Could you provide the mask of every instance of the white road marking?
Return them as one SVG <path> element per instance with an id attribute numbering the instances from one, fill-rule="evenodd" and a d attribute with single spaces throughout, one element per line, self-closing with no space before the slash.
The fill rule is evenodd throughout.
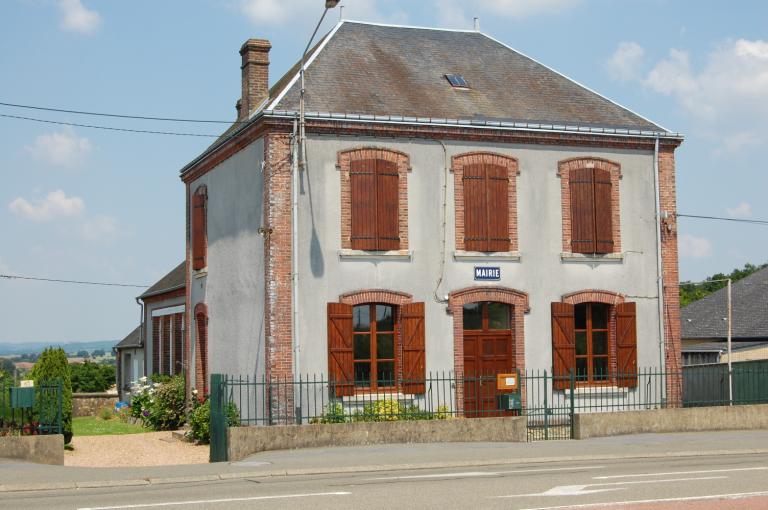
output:
<path id="1" fill-rule="evenodd" d="M 662 476 L 677 475 L 698 474 L 719 473 L 736 472 L 747 471 L 768 470 L 768 467 L 751 467 L 749 468 L 738 468 L 726 469 L 706 470 L 688 471 L 668 472 L 656 473 L 634 474 L 620 475 L 598 476 L 592 478 L 598 480 L 607 479 L 632 478 L 639 477 L 649 477 Z"/>
<path id="2" fill-rule="evenodd" d="M 746 493 L 737 493 L 700 496 L 639 500 L 634 500 L 614 502 L 594 503 L 574 505 L 572 504 L 561 506 L 538 507 L 523 509 L 521 510 L 552 510 L 575 509 L 603 508 L 613 506 L 625 506 L 641 504 L 662 503 L 693 501 L 700 501 L 720 499 L 742 499 L 752 497 L 768 496 L 768 492 L 748 492 Z"/>
<path id="3" fill-rule="evenodd" d="M 620 482 L 614 482 L 579 485 L 557 486 L 540 493 L 532 493 L 497 496 L 495 498 L 512 498 L 529 497 L 552 496 L 563 496 L 567 495 L 572 496 L 584 495 L 617 490 L 621 490 L 627 485 L 658 483 L 667 483 L 685 481 L 692 481 L 722 479 L 727 479 L 727 476 L 713 476 L 709 477 L 700 477 L 652 480 L 644 480 Z M 587 487 L 603 487 L 606 486 L 621 486 L 616 488 L 600 489 L 587 489 Z"/>
<path id="4" fill-rule="evenodd" d="M 157 503 L 97 507 L 86 507 L 80 508 L 77 510 L 111 510 L 176 506 L 201 504 L 253 501 L 267 500 L 324 496 L 336 496 L 351 495 L 351 492 L 326 492 L 324 493 L 316 493 L 294 494 L 263 496 L 236 498 L 201 500 L 184 501 Z"/>
<path id="5" fill-rule="evenodd" d="M 508 474 L 518 474 L 565 471 L 579 470 L 602 469 L 606 466 L 576 466 L 575 467 L 547 468 L 504 471 L 484 472 L 480 471 L 468 472 L 431 474 L 402 476 L 384 477 L 366 479 L 366 481 L 399 480 L 405 480 L 412 479 L 414 480 L 423 479 L 454 478 L 465 477 L 498 476 Z"/>

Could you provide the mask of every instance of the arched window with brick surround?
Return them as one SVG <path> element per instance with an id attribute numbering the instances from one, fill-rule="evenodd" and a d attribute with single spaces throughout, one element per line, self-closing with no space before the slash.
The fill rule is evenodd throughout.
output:
<path id="1" fill-rule="evenodd" d="M 195 191 L 192 198 L 191 230 L 192 242 L 192 266 L 194 270 L 199 270 L 204 269 L 207 265 L 207 187 L 201 184 Z"/>
<path id="2" fill-rule="evenodd" d="M 588 157 L 580 157 L 561 161 L 558 166 L 558 173 L 561 179 L 563 253 L 598 254 L 621 253 L 619 193 L 620 167 L 617 163 L 600 158 Z"/>
<path id="3" fill-rule="evenodd" d="M 369 147 L 353 149 L 339 152 L 337 165 L 341 175 L 341 240 L 342 248 L 357 250 L 378 251 L 407 250 L 408 246 L 407 172 L 411 169 L 407 154 L 389 149 Z"/>
<path id="4" fill-rule="evenodd" d="M 397 390 L 407 394 L 417 394 L 425 392 L 425 336 L 424 303 L 413 303 L 409 294 L 376 289 L 360 291 L 340 296 L 340 302 L 327 304 L 328 324 L 328 357 L 329 377 L 336 396 L 352 395 L 359 391 L 370 392 Z"/>
<path id="5" fill-rule="evenodd" d="M 517 252 L 517 228 L 516 177 L 518 170 L 517 160 L 508 156 L 487 152 L 472 152 L 453 156 L 452 161 L 452 170 L 454 174 L 456 238 L 456 249 L 460 251 L 495 252 Z"/>
<path id="6" fill-rule="evenodd" d="M 573 371 L 577 385 L 607 385 L 614 384 L 620 387 L 633 387 L 637 385 L 636 303 L 625 301 L 622 295 L 606 291 L 588 290 L 565 295 L 561 302 L 552 302 L 552 340 L 554 387 L 558 389 L 567 389 L 570 385 L 570 376 Z"/>

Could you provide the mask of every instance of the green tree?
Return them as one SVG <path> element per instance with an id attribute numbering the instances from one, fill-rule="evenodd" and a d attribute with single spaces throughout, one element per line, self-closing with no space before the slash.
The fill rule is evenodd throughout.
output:
<path id="1" fill-rule="evenodd" d="M 12 378 L 14 374 L 15 370 L 15 365 L 10 359 L 6 358 L 0 358 L 0 377 L 7 377 Z"/>
<path id="2" fill-rule="evenodd" d="M 115 367 L 111 365 L 97 364 L 86 360 L 84 363 L 77 363 L 70 365 L 72 388 L 73 392 L 77 393 L 84 392 L 103 392 L 116 383 Z"/>
<path id="3" fill-rule="evenodd" d="M 728 285 L 725 280 L 729 278 L 734 282 L 746 277 L 768 266 L 768 264 L 755 265 L 748 263 L 741 269 L 734 269 L 730 274 L 718 273 L 709 277 L 703 282 L 697 283 L 688 281 L 680 283 L 680 305 L 685 306 L 691 303 L 707 296 Z"/>
<path id="4" fill-rule="evenodd" d="M 71 442 L 72 436 L 72 388 L 69 367 L 66 354 L 62 348 L 49 347 L 42 352 L 32 370 L 31 375 L 37 388 L 46 381 L 62 380 L 62 425 L 65 445 Z M 50 415 L 52 406 L 59 405 L 52 397 L 45 398 L 46 394 L 39 392 L 36 404 L 36 410 L 38 414 Z"/>

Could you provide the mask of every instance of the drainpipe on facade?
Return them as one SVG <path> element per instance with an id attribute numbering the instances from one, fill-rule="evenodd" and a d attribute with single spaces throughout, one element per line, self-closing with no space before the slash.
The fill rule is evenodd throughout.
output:
<path id="1" fill-rule="evenodd" d="M 137 304 L 140 306 L 140 315 L 139 339 L 139 343 L 144 349 L 144 353 L 143 360 L 145 375 L 146 373 L 146 347 L 144 344 L 144 319 L 145 317 L 144 302 L 138 297 L 135 298 Z M 123 395 L 122 386 L 118 386 L 119 390 L 119 394 L 122 400 Z M 118 374 L 121 374 L 122 371 L 120 366 L 118 366 Z M 119 375 L 118 375 L 119 379 L 123 378 Z M 119 364 L 122 365 L 122 360 Z M 118 383 L 121 384 L 122 380 Z"/>
<path id="2" fill-rule="evenodd" d="M 657 135 L 655 139 L 654 152 L 654 175 L 655 197 L 656 227 L 657 253 L 657 281 L 658 303 L 659 325 L 659 355 L 660 369 L 663 371 L 665 367 L 664 360 L 664 346 L 665 342 L 664 335 L 665 331 L 664 322 L 664 295 L 662 247 L 661 241 L 662 213 L 660 209 L 659 157 L 659 139 Z"/>
<path id="3" fill-rule="evenodd" d="M 447 149 L 444 143 L 441 140 L 437 139 L 435 141 L 440 144 L 444 153 L 444 177 L 443 190 L 442 213 L 442 238 L 441 259 L 439 276 L 433 294 L 434 300 L 438 303 L 444 303 L 448 301 L 437 294 L 443 280 L 446 254 L 446 234 L 447 212 L 447 184 L 449 176 L 449 166 L 448 162 Z"/>
<path id="4" fill-rule="evenodd" d="M 294 117 L 292 139 L 292 265 L 292 309 L 293 367 L 294 380 L 297 380 L 300 373 L 300 347 L 298 327 L 298 186 L 299 182 L 298 175 L 299 166 L 298 161 L 298 148 L 297 139 L 298 121 Z M 302 147 L 305 141 L 302 138 Z"/>

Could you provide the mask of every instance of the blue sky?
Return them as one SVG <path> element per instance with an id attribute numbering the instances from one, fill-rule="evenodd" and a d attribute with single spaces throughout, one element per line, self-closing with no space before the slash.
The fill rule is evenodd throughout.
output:
<path id="1" fill-rule="evenodd" d="M 677 155 L 678 211 L 683 213 L 767 220 L 768 176 L 760 149 L 768 142 L 768 44 L 764 21 L 768 18 L 768 3 L 760 1 L 606 0 L 343 0 L 344 16 L 349 19 L 452 28 L 471 28 L 474 15 L 480 18 L 481 30 L 687 138 Z M 131 0 L 4 0 L 0 9 L 0 102 L 149 116 L 233 120 L 240 91 L 239 46 L 249 37 L 267 37 L 272 43 L 270 74 L 273 83 L 297 60 L 322 10 L 323 0 Z M 28 122 L 0 117 L 0 233 L 0 272 L 68 279 L 150 284 L 182 260 L 184 247 L 184 190 L 177 172 L 211 141 L 205 138 L 124 133 Z M 0 280 L 1 341 L 73 341 L 123 338 L 139 321 L 139 309 L 133 299 L 141 290 Z M 700 279 L 717 271 L 768 260 L 765 226 L 680 219 L 681 273 L 684 279 Z M 216 134 L 221 126 L 104 119 L 0 107 L 0 113 L 128 128 Z M 338 7 L 324 24 L 323 33 L 339 19 Z"/>

